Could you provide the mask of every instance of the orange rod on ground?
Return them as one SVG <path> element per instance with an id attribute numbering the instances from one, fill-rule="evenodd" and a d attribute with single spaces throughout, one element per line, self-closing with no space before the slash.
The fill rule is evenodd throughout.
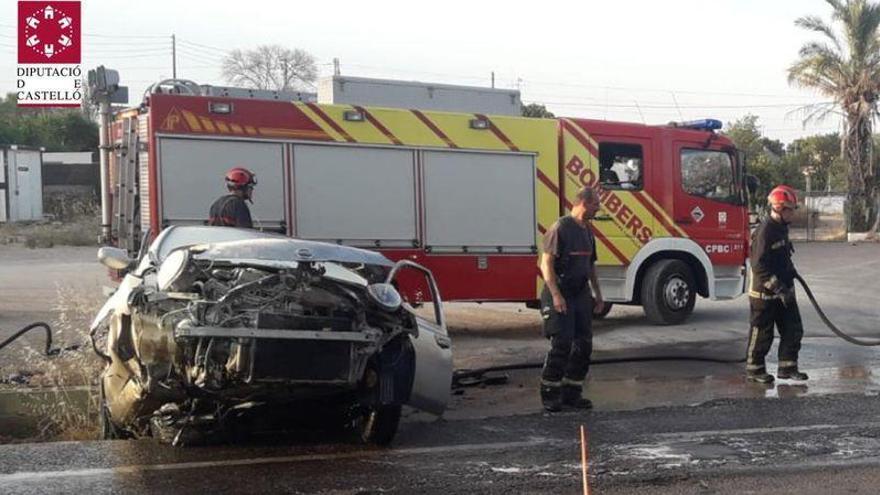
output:
<path id="1" fill-rule="evenodd" d="M 584 495 L 590 495 L 590 492 L 588 476 L 588 452 L 586 440 L 586 433 L 584 425 L 580 425 L 581 446 L 582 468 L 582 473 L 583 491 Z"/>

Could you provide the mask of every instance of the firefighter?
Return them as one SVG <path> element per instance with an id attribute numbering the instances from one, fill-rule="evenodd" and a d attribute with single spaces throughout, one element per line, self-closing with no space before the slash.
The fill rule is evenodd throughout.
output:
<path id="1" fill-rule="evenodd" d="M 595 293 L 595 312 L 601 312 L 604 304 L 594 268 L 596 259 L 595 239 L 590 229 L 589 220 L 594 217 L 600 206 L 598 194 L 594 188 L 583 188 L 577 194 L 577 200 L 569 215 L 563 216 L 548 229 L 544 236 L 540 267 L 545 284 L 541 297 L 541 313 L 543 320 L 544 334 L 550 341 L 551 347 L 547 355 L 542 373 L 540 393 L 544 409 L 549 412 L 561 411 L 563 405 L 581 409 L 592 408 L 592 402 L 582 396 L 583 382 L 588 372 L 592 346 L 591 318 L 594 310 L 593 299 Z"/>
<path id="2" fill-rule="evenodd" d="M 798 356 L 803 335 L 803 326 L 795 295 L 794 281 L 796 273 L 792 260 L 793 248 L 787 231 L 797 205 L 797 197 L 794 190 L 788 186 L 780 185 L 773 189 L 768 196 L 770 214 L 756 230 L 753 236 L 751 263 L 752 279 L 749 293 L 750 309 L 750 334 L 747 353 L 746 375 L 748 380 L 760 383 L 772 383 L 775 377 L 768 373 L 765 366 L 765 358 L 771 347 L 774 337 L 774 326 L 778 329 L 780 336 L 777 378 L 804 381 L 809 377 L 798 369 Z"/>
<path id="3" fill-rule="evenodd" d="M 253 189 L 257 183 L 255 174 L 246 168 L 240 167 L 234 167 L 227 172 L 225 176 L 226 186 L 229 194 L 220 197 L 210 207 L 208 224 L 214 226 L 225 226 L 245 228 L 253 228 L 252 220 L 247 201 L 252 203 Z"/>

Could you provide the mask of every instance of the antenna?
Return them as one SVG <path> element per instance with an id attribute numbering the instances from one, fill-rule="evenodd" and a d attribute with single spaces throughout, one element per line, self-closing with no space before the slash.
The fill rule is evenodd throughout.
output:
<path id="1" fill-rule="evenodd" d="M 674 92 L 670 91 L 672 98 L 678 112 L 680 120 L 684 120 L 681 110 Z"/>

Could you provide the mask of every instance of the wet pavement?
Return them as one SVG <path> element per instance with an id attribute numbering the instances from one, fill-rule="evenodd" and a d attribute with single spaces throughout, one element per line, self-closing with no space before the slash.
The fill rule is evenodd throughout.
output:
<path id="1" fill-rule="evenodd" d="M 707 486 L 730 477 L 832 469 L 880 467 L 880 402 L 874 397 L 840 395 L 767 401 L 762 399 L 719 400 L 692 407 L 673 407 L 625 411 L 570 412 L 553 415 L 538 414 L 481 420 L 439 421 L 426 424 L 406 423 L 393 449 L 372 449 L 344 443 L 311 443 L 295 438 L 258 439 L 245 445 L 182 449 L 160 446 L 150 441 L 74 442 L 0 446 L 0 491 L 7 493 L 88 492 L 101 493 L 181 493 L 207 489 L 219 493 L 507 493 L 576 493 L 580 488 L 581 472 L 578 433 L 582 424 L 588 433 L 591 484 L 598 493 L 655 493 Z M 837 494 L 826 484 L 812 487 Z"/>

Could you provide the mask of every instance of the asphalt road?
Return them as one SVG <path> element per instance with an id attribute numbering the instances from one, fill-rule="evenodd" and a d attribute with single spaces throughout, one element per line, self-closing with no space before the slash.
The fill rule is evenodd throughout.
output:
<path id="1" fill-rule="evenodd" d="M 584 413 L 540 414 L 472 420 L 406 423 L 393 449 L 374 449 L 306 437 L 264 438 L 247 445 L 181 449 L 160 446 L 148 440 L 33 444 L 0 446 L 0 491 L 7 493 L 190 493 L 208 490 L 221 493 L 579 493 L 581 482 L 579 429 L 582 424 L 588 433 L 590 481 L 595 493 L 744 493 L 741 479 L 759 493 L 815 493 L 840 493 L 838 482 L 864 493 L 876 493 L 877 468 L 880 463 L 880 403 L 875 397 L 842 395 L 775 400 L 749 399 L 712 401 L 698 406 Z M 844 469 L 859 475 L 840 476 Z"/>
<path id="2" fill-rule="evenodd" d="M 535 371 L 512 372 L 505 385 L 469 388 L 455 396 L 443 420 L 413 413 L 406 417 L 392 449 L 377 449 L 355 445 L 325 432 L 261 435 L 244 444 L 181 449 L 161 446 L 148 440 L 0 445 L 0 493 L 109 492 L 141 493 L 209 491 L 219 493 L 581 493 L 579 426 L 588 431 L 590 483 L 596 493 L 875 493 L 880 471 L 880 360 L 875 349 L 851 346 L 832 337 L 802 300 L 801 305 L 807 331 L 800 364 L 812 376 L 808 384 L 778 383 L 769 387 L 744 382 L 740 364 L 690 362 L 636 363 L 594 366 L 586 392 L 597 407 L 592 413 L 541 414 Z M 639 308 L 615 308 L 608 320 L 595 324 L 596 357 L 686 355 L 733 359 L 742 356 L 746 342 L 748 303 L 743 299 L 726 302 L 699 301 L 694 317 L 680 327 L 647 326 Z M 796 262 L 831 318 L 848 331 L 863 336 L 880 335 L 880 300 L 876 281 L 880 276 L 880 245 L 810 244 L 797 246 Z M 458 368 L 540 360 L 548 345 L 537 335 L 537 315 L 517 305 L 451 304 L 448 309 Z M 86 259 L 94 253 L 75 250 L 69 259 L 44 254 L 17 253 L 30 261 L 8 263 L 7 251 L 0 251 L 0 330 L 13 318 L 53 318 L 52 295 L 56 283 L 98 291 L 104 272 Z M 48 268 L 51 278 L 32 279 L 36 265 Z M 0 355 L 0 368 L 11 366 Z M 30 277 L 15 289 L 21 275 Z"/>

